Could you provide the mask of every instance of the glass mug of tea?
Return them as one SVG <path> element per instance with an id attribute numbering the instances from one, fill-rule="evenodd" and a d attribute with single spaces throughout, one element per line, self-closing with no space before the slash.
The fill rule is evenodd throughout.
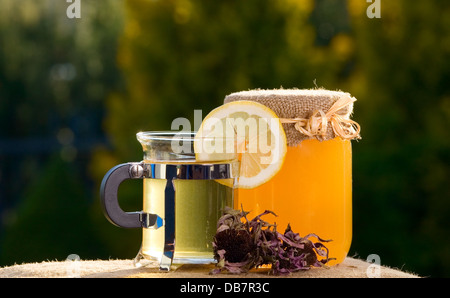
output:
<path id="1" fill-rule="evenodd" d="M 144 157 L 143 161 L 126 163 L 115 166 L 105 175 L 101 185 L 100 196 L 104 213 L 107 219 L 116 226 L 127 228 L 143 228 L 141 249 L 135 259 L 135 263 L 139 264 L 142 259 L 157 260 L 161 270 L 169 270 L 172 263 L 182 264 L 189 263 L 210 263 L 214 261 L 212 243 L 217 227 L 217 221 L 226 206 L 233 207 L 233 187 L 237 178 L 238 162 L 234 153 L 226 154 L 219 154 L 220 160 L 199 161 L 195 158 L 194 143 L 199 141 L 192 132 L 139 132 L 136 137 L 143 147 Z M 143 210 L 135 212 L 125 212 L 119 206 L 117 194 L 120 183 L 128 179 L 143 179 Z M 208 140 L 202 139 L 201 143 L 224 144 L 223 140 Z M 233 140 L 226 141 L 232 144 Z"/>

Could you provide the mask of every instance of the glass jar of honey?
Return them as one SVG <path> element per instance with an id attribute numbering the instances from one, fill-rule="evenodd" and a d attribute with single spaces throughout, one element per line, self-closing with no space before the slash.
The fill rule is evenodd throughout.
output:
<path id="1" fill-rule="evenodd" d="M 253 90 L 233 93 L 225 97 L 225 103 L 240 100 L 255 101 L 265 105 L 274 111 L 280 119 L 286 134 L 288 148 L 282 168 L 271 180 L 253 189 L 236 189 L 234 208 L 250 211 L 250 216 L 259 214 L 269 209 L 278 215 L 275 220 L 279 232 L 283 233 L 289 223 L 292 229 L 303 237 L 312 232 L 324 239 L 332 240 L 327 245 L 329 257 L 336 259 L 327 263 L 331 265 L 341 263 L 348 254 L 352 239 L 352 153 L 351 140 L 360 138 L 359 134 L 360 128 L 358 124 L 350 119 L 355 98 L 345 92 L 316 89 L 312 90 L 282 89 L 280 90 Z"/>

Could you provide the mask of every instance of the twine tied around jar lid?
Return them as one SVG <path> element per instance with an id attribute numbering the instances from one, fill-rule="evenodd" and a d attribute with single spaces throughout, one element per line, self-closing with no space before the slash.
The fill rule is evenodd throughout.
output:
<path id="1" fill-rule="evenodd" d="M 288 146 L 295 146 L 305 139 L 315 138 L 321 141 L 328 140 L 338 137 L 345 139 L 360 139 L 360 125 L 356 122 L 350 119 L 353 109 L 353 103 L 357 100 L 346 92 L 321 89 L 254 89 L 256 90 L 241 91 L 230 94 L 225 97 L 224 103 L 235 101 L 244 100 L 254 101 L 262 104 L 268 107 L 274 111 L 280 119 L 286 134 Z"/>
<path id="2" fill-rule="evenodd" d="M 347 119 L 337 113 L 337 112 L 357 100 L 349 96 L 343 96 L 345 97 L 340 97 L 326 113 L 319 109 L 314 111 L 309 118 L 280 118 L 281 123 L 294 123 L 294 127 L 301 133 L 310 137 L 323 137 L 327 135 L 328 122 L 330 122 L 335 135 L 345 139 L 360 139 L 360 125 L 356 122 L 350 119 Z"/>

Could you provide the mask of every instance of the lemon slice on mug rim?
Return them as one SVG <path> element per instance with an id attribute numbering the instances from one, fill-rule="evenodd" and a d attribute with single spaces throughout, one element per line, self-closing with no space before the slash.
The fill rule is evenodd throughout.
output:
<path id="1" fill-rule="evenodd" d="M 210 112 L 203 120 L 194 140 L 194 150 L 198 161 L 229 160 L 236 157 L 239 161 L 239 176 L 236 188 L 254 188 L 268 181 L 281 169 L 287 150 L 286 136 L 280 120 L 272 110 L 264 105 L 253 101 L 235 101 L 221 105 Z M 213 142 L 205 140 L 214 140 Z"/>

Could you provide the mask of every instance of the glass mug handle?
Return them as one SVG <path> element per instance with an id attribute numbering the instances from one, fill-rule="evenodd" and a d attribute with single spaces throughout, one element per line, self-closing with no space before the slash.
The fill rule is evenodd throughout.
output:
<path id="1" fill-rule="evenodd" d="M 152 228 L 156 229 L 164 225 L 161 217 L 155 214 L 146 213 L 142 211 L 136 212 L 126 212 L 121 209 L 118 202 L 118 189 L 120 184 L 124 181 L 130 179 L 141 179 L 145 178 L 144 172 L 144 168 L 141 163 L 125 163 L 116 166 L 109 170 L 104 177 L 101 184 L 100 193 L 101 203 L 105 217 L 113 224 L 119 227 L 128 228 Z"/>
<path id="2" fill-rule="evenodd" d="M 143 163 L 125 163 L 116 166 L 107 172 L 102 181 L 100 192 L 101 204 L 106 218 L 114 225 L 125 228 L 148 228 L 157 229 L 165 225 L 165 241 L 162 254 L 159 260 L 160 270 L 169 271 L 173 260 L 174 252 L 174 228 L 173 217 L 167 224 L 159 215 L 143 212 L 126 212 L 121 209 L 118 202 L 118 189 L 120 184 L 124 181 L 130 179 L 142 179 L 146 177 Z M 166 196 L 169 201 L 174 199 L 174 191 L 166 188 Z M 135 259 L 135 265 L 141 258 L 141 251 Z M 166 218 L 167 216 L 167 208 L 166 210 Z"/>
<path id="3" fill-rule="evenodd" d="M 159 261 L 159 268 L 165 271 L 169 271 L 173 260 L 174 252 L 174 239 L 175 233 L 174 214 L 173 216 L 174 208 L 173 204 L 175 197 L 175 191 L 173 187 L 166 187 L 165 194 L 165 216 L 166 220 L 163 220 L 159 215 L 141 211 L 137 212 L 125 212 L 120 208 L 117 196 L 120 184 L 124 181 L 130 179 L 142 179 L 147 178 L 150 174 L 144 163 L 138 163 L 126 163 L 118 165 L 109 170 L 103 179 L 100 189 L 100 197 L 105 217 L 114 225 L 124 228 L 146 228 L 157 229 L 165 225 L 165 236 L 163 251 Z M 169 177 L 167 185 L 172 185 L 172 176 L 175 175 L 176 168 L 170 167 L 166 170 Z M 140 250 L 135 259 L 135 264 L 138 263 L 141 256 Z"/>

